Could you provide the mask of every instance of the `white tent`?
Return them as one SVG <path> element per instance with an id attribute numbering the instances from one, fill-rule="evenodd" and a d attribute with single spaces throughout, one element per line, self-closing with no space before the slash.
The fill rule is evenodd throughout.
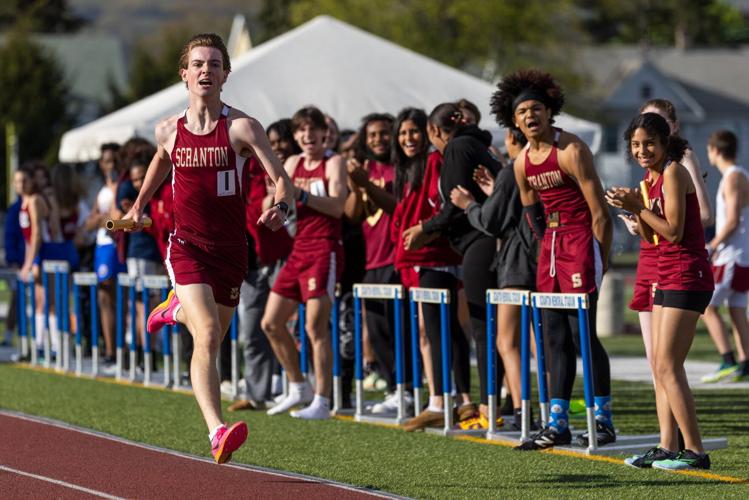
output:
<path id="1" fill-rule="evenodd" d="M 445 65 L 330 17 L 320 16 L 299 27 L 254 48 L 232 62 L 233 70 L 224 88 L 223 100 L 255 117 L 265 126 L 282 117 L 289 117 L 303 105 L 313 104 L 337 120 L 341 128 L 357 128 L 362 117 L 371 112 L 397 112 L 407 106 L 421 107 L 427 111 L 442 102 L 466 98 L 476 103 L 482 114 L 482 125 L 498 136 L 499 130 L 489 112 L 489 98 L 494 89 L 492 84 Z M 181 111 L 187 104 L 187 92 L 183 83 L 177 83 L 157 93 L 83 126 L 67 132 L 62 138 L 59 159 L 64 162 L 79 162 L 98 159 L 100 145 L 106 142 L 122 142 L 136 136 L 152 139 L 155 124 L 163 118 Z M 601 127 L 597 124 L 562 114 L 557 120 L 558 125 L 579 135 L 596 152 L 600 143 Z"/>

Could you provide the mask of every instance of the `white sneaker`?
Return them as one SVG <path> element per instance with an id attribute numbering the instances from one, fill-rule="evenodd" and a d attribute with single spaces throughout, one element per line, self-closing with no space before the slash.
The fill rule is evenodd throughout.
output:
<path id="1" fill-rule="evenodd" d="M 314 402 L 312 404 L 300 410 L 290 412 L 291 417 L 307 420 L 322 420 L 330 418 L 330 408 L 326 405 Z"/>
<path id="2" fill-rule="evenodd" d="M 296 406 L 310 403 L 314 396 L 312 389 L 308 383 L 301 383 L 299 384 L 290 384 L 289 392 L 288 396 L 269 410 L 267 412 L 268 415 L 276 415 L 291 409 Z"/>
<path id="3" fill-rule="evenodd" d="M 232 382 L 228 380 L 226 380 L 220 383 L 220 391 L 225 394 L 230 395 L 232 392 Z"/>
<path id="4" fill-rule="evenodd" d="M 397 413 L 398 407 L 398 399 L 399 401 L 397 391 L 386 396 L 386 398 L 383 402 L 373 405 L 372 410 L 373 414 Z M 405 412 L 407 414 L 413 411 L 413 397 L 407 391 L 404 395 Z"/>

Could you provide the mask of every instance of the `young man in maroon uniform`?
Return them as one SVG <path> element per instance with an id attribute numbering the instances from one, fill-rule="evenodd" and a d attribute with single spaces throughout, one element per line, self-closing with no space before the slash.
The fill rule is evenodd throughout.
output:
<path id="1" fill-rule="evenodd" d="M 595 332 L 596 299 L 611 246 L 612 224 L 590 150 L 578 137 L 552 126 L 554 117 L 560 112 L 564 101 L 562 91 L 551 75 L 535 70 L 524 70 L 505 76 L 491 99 L 492 110 L 502 125 L 520 130 L 528 140 L 528 147 L 516 159 L 514 168 L 526 219 L 542 242 L 537 274 L 537 290 L 543 292 L 587 293 L 590 297 L 590 337 L 594 382 L 597 441 L 599 445 L 615 441 L 616 437 L 611 419 L 610 370 L 608 357 Z M 523 450 L 541 449 L 572 442 L 568 422 L 569 404 L 576 371 L 576 347 L 579 343 L 579 327 L 576 311 L 545 309 L 543 319 L 551 353 L 551 403 L 550 420 L 540 432 L 517 448 Z M 579 445 L 587 443 L 589 436 L 585 433 L 577 437 Z"/>
<path id="2" fill-rule="evenodd" d="M 296 112 L 292 120 L 294 136 L 302 150 L 302 154 L 290 156 L 285 163 L 286 172 L 293 180 L 297 209 L 296 233 L 292 252 L 278 276 L 270 294 L 261 326 L 268 337 L 279 361 L 286 371 L 290 380 L 288 396 L 267 412 L 273 416 L 301 404 L 310 403 L 305 409 L 291 412 L 292 417 L 307 419 L 325 419 L 330 417 L 330 395 L 332 384 L 332 347 L 329 324 L 335 285 L 342 275 L 343 255 L 341 219 L 347 194 L 345 165 L 340 155 L 327 156 L 324 143 L 327 127 L 324 115 L 316 107 L 306 107 Z M 296 346 L 286 327 L 287 322 L 297 309 L 299 302 L 306 304 L 306 333 L 311 340 L 316 387 L 314 394 L 301 372 Z"/>
<path id="3" fill-rule="evenodd" d="M 284 223 L 291 192 L 290 182 L 272 151 L 263 127 L 253 118 L 221 102 L 221 90 L 231 70 L 228 53 L 221 38 L 213 33 L 193 36 L 184 46 L 180 59 L 180 75 L 188 90 L 189 106 L 183 113 L 168 118 L 157 125 L 155 133 L 158 149 L 149 167 L 139 195 L 126 217 L 136 222 L 136 229 L 142 229 L 141 219 L 144 207 L 167 176 L 173 169 L 174 213 L 175 230 L 171 237 L 166 264 L 174 287 L 167 300 L 152 311 L 148 321 L 148 332 L 156 332 L 165 325 L 179 322 L 186 325 L 193 336 L 194 348 L 190 369 L 193 390 L 209 430 L 213 456 L 217 463 L 225 463 L 246 439 L 247 427 L 243 421 L 227 428 L 221 417 L 219 380 L 216 368 L 216 355 L 239 300 L 239 289 L 247 268 L 247 242 L 245 236 L 246 159 L 255 154 L 276 185 L 275 205 L 264 212 L 258 221 L 277 231 Z"/>

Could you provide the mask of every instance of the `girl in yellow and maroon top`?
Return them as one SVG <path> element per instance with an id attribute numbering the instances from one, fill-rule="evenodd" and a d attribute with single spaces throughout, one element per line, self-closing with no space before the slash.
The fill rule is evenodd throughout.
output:
<path id="1" fill-rule="evenodd" d="M 710 301 L 714 286 L 706 249 L 695 185 L 685 167 L 679 163 L 687 148 L 686 141 L 671 134 L 667 121 L 656 113 L 644 113 L 633 120 L 625 134 L 631 156 L 647 171 L 652 182 L 647 206 L 635 189 L 614 188 L 607 193 L 607 200 L 612 206 L 632 212 L 638 220 L 640 234 L 648 241 L 657 242 L 658 258 L 658 283 L 653 306 L 652 331 L 652 350 L 657 410 L 661 434 L 660 445 L 642 455 L 629 458 L 625 462 L 633 467 L 647 468 L 652 467 L 671 470 L 710 469 L 710 460 L 702 445 L 694 400 L 687 381 L 684 363 L 695 335 L 696 323 Z M 679 450 L 677 429 L 684 435 L 684 449 Z"/>

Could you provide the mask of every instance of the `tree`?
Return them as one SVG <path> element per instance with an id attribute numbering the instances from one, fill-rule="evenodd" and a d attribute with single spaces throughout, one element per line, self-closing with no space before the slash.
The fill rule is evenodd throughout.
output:
<path id="1" fill-rule="evenodd" d="M 616 0 L 576 0 L 584 15 L 583 26 L 595 43 L 647 43 L 655 45 L 673 45 L 680 48 L 687 48 L 692 45 L 715 46 L 745 42 L 749 41 L 749 28 L 739 9 L 723 0 L 631 0 L 627 2 Z"/>
<path id="2" fill-rule="evenodd" d="M 62 133 L 71 123 L 66 111 L 66 104 L 69 93 L 62 70 L 58 66 L 53 57 L 45 52 L 43 48 L 32 42 L 27 32 L 19 27 L 6 33 L 5 43 L 0 49 L 0 88 L 6 89 L 0 99 L 0 114 L 4 121 L 12 121 L 15 125 L 19 141 L 19 154 L 21 162 L 33 159 L 46 159 L 52 162 L 57 158 L 57 146 Z"/>
<path id="3" fill-rule="evenodd" d="M 85 19 L 74 14 L 67 5 L 67 0 L 3 0 L 0 4 L 0 31 L 13 27 L 21 19 L 27 22 L 26 28 L 33 32 L 52 33 L 72 32 L 78 30 L 86 23 Z"/>
<path id="4" fill-rule="evenodd" d="M 168 27 L 155 37 L 150 37 L 140 40 L 133 50 L 130 66 L 130 77 L 128 88 L 125 92 L 120 92 L 112 82 L 109 86 L 113 97 L 111 107 L 106 111 L 112 111 L 148 96 L 165 88 L 179 81 L 178 62 L 181 51 L 185 43 L 196 31 L 188 25 L 177 25 Z"/>

